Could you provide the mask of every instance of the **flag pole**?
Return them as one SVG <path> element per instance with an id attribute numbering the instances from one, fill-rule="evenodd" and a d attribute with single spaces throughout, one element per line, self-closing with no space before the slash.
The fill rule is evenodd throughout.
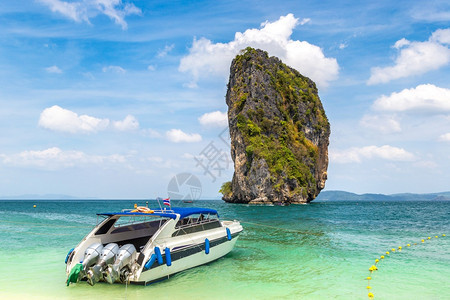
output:
<path id="1" fill-rule="evenodd" d="M 161 197 L 157 197 L 156 199 L 160 208 L 161 212 L 163 210 L 160 204 L 160 200 L 162 200 L 162 198 Z"/>

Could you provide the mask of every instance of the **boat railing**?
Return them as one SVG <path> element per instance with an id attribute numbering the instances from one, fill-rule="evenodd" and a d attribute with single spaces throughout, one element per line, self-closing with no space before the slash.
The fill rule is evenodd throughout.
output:
<path id="1" fill-rule="evenodd" d="M 183 225 L 178 226 L 175 231 L 172 235 L 173 237 L 183 235 L 199 232 L 216 228 L 222 227 L 221 223 L 220 223 L 219 219 L 207 219 L 203 220 L 197 221 Z"/>
<path id="2" fill-rule="evenodd" d="M 203 221 L 198 221 L 194 222 L 181 225 L 177 226 L 176 225 L 176 229 L 181 229 L 190 227 L 198 225 L 200 225 L 213 222 L 215 220 L 201 220 Z"/>
<path id="3" fill-rule="evenodd" d="M 176 229 L 180 229 L 193 226 L 196 225 L 204 224 L 212 222 L 218 221 L 218 218 L 213 215 L 208 214 L 206 215 L 202 214 L 201 213 L 199 217 L 187 217 L 182 219 L 178 221 L 176 225 Z"/>

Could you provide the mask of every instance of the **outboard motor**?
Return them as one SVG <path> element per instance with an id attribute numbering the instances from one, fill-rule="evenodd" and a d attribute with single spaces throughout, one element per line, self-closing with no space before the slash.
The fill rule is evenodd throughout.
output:
<path id="1" fill-rule="evenodd" d="M 109 264 L 104 274 L 104 278 L 108 283 L 112 284 L 117 281 L 124 283 L 127 279 L 129 275 L 130 271 L 130 265 L 134 260 L 137 252 L 135 246 L 132 244 L 127 244 L 122 246 L 119 251 L 116 255 L 116 258 L 113 265 Z"/>
<path id="2" fill-rule="evenodd" d="M 93 244 L 92 244 L 86 249 L 83 261 L 81 262 L 83 266 L 83 271 L 86 272 L 88 268 L 96 264 L 100 256 L 103 246 L 101 243 L 95 243 Z"/>
<path id="3" fill-rule="evenodd" d="M 84 259 L 74 266 L 71 270 L 67 280 L 67 286 L 70 282 L 75 283 L 81 279 L 85 277 L 87 269 L 92 266 L 96 264 L 100 256 L 103 246 L 101 243 L 94 243 L 89 246 L 85 251 L 84 255 Z"/>
<path id="4" fill-rule="evenodd" d="M 106 245 L 102 250 L 97 264 L 90 268 L 87 272 L 87 282 L 92 286 L 97 282 L 101 280 L 103 276 L 102 274 L 108 265 L 113 263 L 115 261 L 115 257 L 119 250 L 119 246 L 115 243 L 111 243 Z"/>

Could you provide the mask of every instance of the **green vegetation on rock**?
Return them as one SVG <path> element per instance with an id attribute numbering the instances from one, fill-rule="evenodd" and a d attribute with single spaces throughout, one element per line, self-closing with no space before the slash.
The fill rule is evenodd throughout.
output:
<path id="1" fill-rule="evenodd" d="M 229 181 L 224 183 L 223 183 L 220 190 L 218 191 L 225 197 L 229 196 L 228 197 L 232 195 L 232 192 L 231 181 Z"/>
<path id="2" fill-rule="evenodd" d="M 243 136 L 247 146 L 246 147 L 247 162 L 249 169 L 253 160 L 261 158 L 265 160 L 269 168 L 270 173 L 273 175 L 272 180 L 275 191 L 279 192 L 286 179 L 297 179 L 300 185 L 297 189 L 307 186 L 313 191 L 315 187 L 315 180 L 309 168 L 315 162 L 317 154 L 317 147 L 307 140 L 303 135 L 299 133 L 297 128 L 290 122 L 283 121 L 282 124 L 276 120 L 263 119 L 266 130 L 270 128 L 274 132 L 268 135 L 261 134 L 262 130 L 258 125 L 258 120 L 250 117 L 254 115 L 250 113 L 249 118 L 239 113 L 237 125 Z M 279 133 L 278 138 L 274 133 Z"/>

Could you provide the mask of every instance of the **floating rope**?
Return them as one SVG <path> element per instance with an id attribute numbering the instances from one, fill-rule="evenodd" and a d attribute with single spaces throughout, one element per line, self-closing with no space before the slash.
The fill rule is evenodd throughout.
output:
<path id="1" fill-rule="evenodd" d="M 382 260 L 384 260 L 385 256 L 381 254 L 380 259 L 375 259 L 375 264 L 370 267 L 369 268 L 370 276 L 366 277 L 365 280 L 367 280 L 367 284 L 366 288 L 368 291 L 368 295 L 369 299 L 374 299 L 374 295 L 371 291 L 372 287 L 371 288 L 370 282 L 372 279 L 372 273 L 378 270 L 377 264 Z M 403 248 L 404 247 L 400 246 L 396 249 L 397 248 L 391 248 L 390 251 L 386 251 L 384 255 L 390 256 L 391 252 L 393 255 L 397 250 L 397 252 L 401 252 Z M 412 246 L 416 246 L 417 244 L 418 243 L 414 243 L 412 244 L 408 243 L 405 247 L 408 248 Z M 427 236 L 427 240 L 431 240 L 432 238 L 430 235 L 428 238 Z M 421 239 L 421 243 L 425 243 L 425 239 Z M 446 236 L 446 234 L 442 234 L 442 238 Z M 436 239 L 440 236 L 437 235 L 433 237 L 437 238 Z"/>

